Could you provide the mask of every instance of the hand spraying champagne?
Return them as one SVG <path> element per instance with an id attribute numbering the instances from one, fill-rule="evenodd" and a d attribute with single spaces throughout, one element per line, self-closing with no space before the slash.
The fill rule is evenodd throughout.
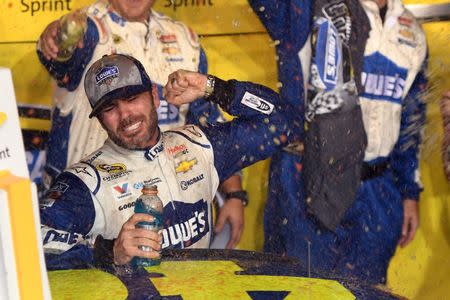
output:
<path id="1" fill-rule="evenodd" d="M 59 61 L 65 61 L 69 60 L 72 56 L 78 44 L 83 37 L 86 31 L 87 27 L 87 17 L 85 11 L 78 10 L 72 13 L 62 16 L 60 20 L 57 34 L 56 39 L 59 51 L 55 59 Z"/>

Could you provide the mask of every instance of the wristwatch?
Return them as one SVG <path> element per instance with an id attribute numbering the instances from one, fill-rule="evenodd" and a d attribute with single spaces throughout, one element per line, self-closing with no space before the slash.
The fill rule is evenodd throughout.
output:
<path id="1" fill-rule="evenodd" d="M 205 90 L 205 94 L 204 98 L 208 98 L 214 91 L 215 79 L 215 77 L 211 75 L 207 75 L 207 78 Z"/>
<path id="2" fill-rule="evenodd" d="M 237 191 L 226 193 L 225 194 L 225 199 L 227 200 L 231 198 L 236 198 L 242 201 L 243 206 L 247 206 L 249 201 L 248 199 L 247 192 L 244 190 L 239 190 L 241 191 Z"/>

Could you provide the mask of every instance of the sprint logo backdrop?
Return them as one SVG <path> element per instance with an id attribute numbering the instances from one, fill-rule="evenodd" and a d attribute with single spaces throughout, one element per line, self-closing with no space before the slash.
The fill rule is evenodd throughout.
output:
<path id="1" fill-rule="evenodd" d="M 50 106 L 51 100 L 52 83 L 46 71 L 39 63 L 35 52 L 36 42 L 42 32 L 49 23 L 63 15 L 93 2 L 88 0 L 4 0 L 0 4 L 0 66 L 11 68 L 13 75 L 18 103 L 40 105 L 44 104 Z M 198 0 L 194 1 L 178 0 L 157 0 L 154 9 L 185 22 L 201 35 L 209 35 L 260 32 L 264 32 L 264 29 L 250 8 L 245 0 Z"/>

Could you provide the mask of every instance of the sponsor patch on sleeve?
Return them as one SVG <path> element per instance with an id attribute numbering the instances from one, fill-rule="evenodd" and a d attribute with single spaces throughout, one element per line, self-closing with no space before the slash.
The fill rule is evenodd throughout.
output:
<path id="1" fill-rule="evenodd" d="M 252 94 L 253 93 L 246 92 L 243 97 L 241 101 L 242 104 L 247 106 L 262 113 L 269 115 L 273 111 L 274 105 L 271 103 L 257 96 Z"/>

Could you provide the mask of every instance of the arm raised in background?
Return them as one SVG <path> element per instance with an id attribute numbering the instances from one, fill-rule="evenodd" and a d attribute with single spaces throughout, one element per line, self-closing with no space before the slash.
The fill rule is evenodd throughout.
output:
<path id="1" fill-rule="evenodd" d="M 266 28 L 269 34 L 274 41 L 278 41 L 281 43 L 288 43 L 291 45 L 292 49 L 298 51 L 302 47 L 308 36 L 311 20 L 311 6 L 312 1 L 308 0 L 287 0 L 283 1 L 273 0 L 248 0 L 250 5 L 261 21 Z"/>
<path id="2" fill-rule="evenodd" d="M 287 0 L 283 1 L 273 0 L 248 0 L 249 3 L 267 30 L 270 36 L 275 43 L 277 55 L 278 79 L 281 84 L 280 93 L 284 101 L 288 101 L 294 104 L 301 103 L 303 106 L 304 100 L 304 81 L 305 72 L 309 67 L 309 58 L 307 42 L 310 34 L 312 21 L 312 0 Z M 303 123 L 303 111 L 296 117 Z"/>

